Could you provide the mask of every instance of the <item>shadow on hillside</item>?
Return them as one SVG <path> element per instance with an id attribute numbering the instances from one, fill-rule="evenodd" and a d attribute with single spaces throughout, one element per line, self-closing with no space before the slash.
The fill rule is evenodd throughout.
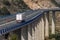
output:
<path id="1" fill-rule="evenodd" d="M 17 6 L 21 9 L 24 10 L 22 9 L 31 10 L 33 9 L 30 9 L 26 3 L 22 0 L 19 0 L 19 1 L 12 3 Z"/>
<path id="2" fill-rule="evenodd" d="M 22 0 L 20 0 L 20 4 L 21 4 L 23 9 L 30 9 L 26 3 Z"/>

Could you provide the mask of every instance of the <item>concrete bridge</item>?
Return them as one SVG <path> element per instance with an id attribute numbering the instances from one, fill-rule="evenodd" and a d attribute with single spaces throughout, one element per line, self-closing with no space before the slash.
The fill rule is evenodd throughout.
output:
<path id="1" fill-rule="evenodd" d="M 56 40 L 55 37 L 52 37 L 51 39 L 49 39 L 50 36 L 55 36 L 56 33 L 56 12 L 59 12 L 60 11 L 60 8 L 53 8 L 53 9 L 38 9 L 38 10 L 31 10 L 31 11 L 24 12 L 25 13 L 28 15 L 26 17 L 28 18 L 25 20 L 25 22 L 19 23 L 16 22 L 15 17 L 16 17 L 16 14 L 15 15 L 5 16 L 5 17 L 2 17 L 2 18 L 0 17 L 0 40 L 5 40 L 6 39 L 6 40 L 10 40 L 10 35 L 16 34 L 18 38 L 18 40 Z M 5 37 L 7 36 L 8 37 L 7 39 Z M 30 13 L 28 14 L 28 13 Z M 8 35 L 9 35 L 9 36 Z M 5 38 L 5 39 L 4 38 Z"/>

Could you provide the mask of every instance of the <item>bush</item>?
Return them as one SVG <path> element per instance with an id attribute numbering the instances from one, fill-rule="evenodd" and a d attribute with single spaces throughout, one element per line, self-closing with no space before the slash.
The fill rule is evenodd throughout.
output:
<path id="1" fill-rule="evenodd" d="M 12 5 L 10 4 L 9 1 L 4 0 L 3 3 L 4 4 L 8 6 Z"/>
<path id="2" fill-rule="evenodd" d="M 18 35 L 14 34 L 11 36 L 11 40 L 17 40 L 17 36 Z"/>
<path id="3" fill-rule="evenodd" d="M 60 40 L 60 33 L 56 34 L 55 35 L 53 34 L 49 36 L 50 39 L 55 38 L 56 40 Z"/>
<path id="4" fill-rule="evenodd" d="M 53 34 L 49 36 L 50 39 L 55 38 L 57 37 L 55 36 L 57 35 Z"/>
<path id="5" fill-rule="evenodd" d="M 56 35 L 56 40 L 60 40 L 60 33 L 59 33 L 57 34 Z"/>

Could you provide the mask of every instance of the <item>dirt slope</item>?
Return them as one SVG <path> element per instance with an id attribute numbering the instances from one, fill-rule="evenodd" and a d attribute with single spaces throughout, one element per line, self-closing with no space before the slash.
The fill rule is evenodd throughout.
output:
<path id="1" fill-rule="evenodd" d="M 52 0 L 23 0 L 28 6 L 29 7 L 34 10 L 36 9 L 40 9 L 45 8 L 43 9 L 50 8 L 57 7 L 50 1 Z"/>

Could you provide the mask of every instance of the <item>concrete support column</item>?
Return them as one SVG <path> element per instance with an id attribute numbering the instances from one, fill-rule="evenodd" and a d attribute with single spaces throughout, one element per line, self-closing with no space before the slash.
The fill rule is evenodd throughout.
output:
<path id="1" fill-rule="evenodd" d="M 32 24 L 32 40 L 35 40 L 35 24 L 33 24 L 34 22 Z"/>
<path id="2" fill-rule="evenodd" d="M 52 15 L 52 22 L 51 33 L 53 37 L 55 34 L 55 19 L 56 21 L 55 16 L 55 12 L 53 12 Z M 52 38 L 52 40 L 55 40 L 55 38 Z"/>
<path id="3" fill-rule="evenodd" d="M 41 36 L 42 32 L 41 26 L 42 28 L 41 23 L 41 19 L 39 17 L 38 26 L 38 40 L 42 40 L 42 34 Z"/>
<path id="4" fill-rule="evenodd" d="M 44 21 L 43 16 L 42 14 L 41 21 L 41 29 L 42 35 L 41 33 L 42 37 L 42 40 L 46 40 L 44 38 Z"/>
<path id="5" fill-rule="evenodd" d="M 27 29 L 27 25 L 26 27 L 22 27 L 21 30 L 21 40 L 28 40 L 28 36 Z"/>
<path id="6" fill-rule="evenodd" d="M 32 24 L 29 24 L 28 27 L 28 40 L 32 40 Z"/>
<path id="7" fill-rule="evenodd" d="M 36 24 L 36 29 L 37 29 L 36 31 L 37 35 L 36 33 L 37 40 L 39 40 L 39 18 Z"/>
<path id="8" fill-rule="evenodd" d="M 39 40 L 42 40 L 42 27 L 41 23 L 42 23 L 40 19 L 39 28 L 39 34 L 40 32 L 39 37 L 40 37 Z"/>
<path id="9" fill-rule="evenodd" d="M 49 24 L 48 20 L 49 18 L 49 14 L 47 13 L 45 13 L 45 36 L 46 40 L 48 39 L 49 35 Z"/>
<path id="10" fill-rule="evenodd" d="M 38 30 L 39 30 L 38 25 L 39 25 L 37 20 L 34 24 L 35 24 L 35 40 L 38 40 L 39 33 Z"/>
<path id="11" fill-rule="evenodd" d="M 52 32 L 50 33 L 55 34 L 55 12 L 53 12 L 52 15 Z"/>
<path id="12" fill-rule="evenodd" d="M 37 32 L 38 34 L 37 29 L 37 21 L 33 24 L 35 24 L 35 40 L 37 40 Z"/>

